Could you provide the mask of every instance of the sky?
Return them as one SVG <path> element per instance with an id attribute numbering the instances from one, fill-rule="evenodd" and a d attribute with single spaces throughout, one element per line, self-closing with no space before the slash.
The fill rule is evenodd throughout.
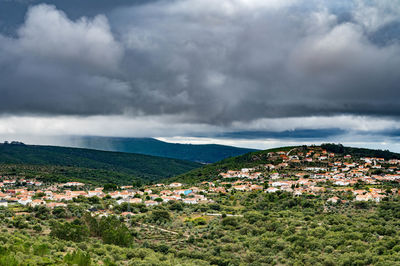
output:
<path id="1" fill-rule="evenodd" d="M 265 148 L 297 144 L 317 144 L 325 142 L 338 142 L 353 146 L 387 149 L 400 152 L 400 40 L 400 0 L 178 0 L 46 0 L 0 0 L 0 140 L 18 140 L 38 144 L 63 144 L 63 136 L 78 135 L 137 137 L 154 137 L 165 141 L 189 143 L 218 143 L 244 147 Z"/>

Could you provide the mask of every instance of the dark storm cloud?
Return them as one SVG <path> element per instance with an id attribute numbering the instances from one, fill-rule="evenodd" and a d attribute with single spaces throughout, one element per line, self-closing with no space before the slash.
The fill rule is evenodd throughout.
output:
<path id="1" fill-rule="evenodd" d="M 261 118 L 318 116 L 344 114 L 387 116 L 398 116 L 400 112 L 398 101 L 400 94 L 400 47 L 396 32 L 400 21 L 400 7 L 392 1 L 339 1 L 327 1 L 193 0 L 159 1 L 127 7 L 127 1 L 120 0 L 111 6 L 105 0 L 98 6 L 89 4 L 82 12 L 72 11 L 73 3 L 63 7 L 60 1 L 55 5 L 67 13 L 47 5 L 34 6 L 27 12 L 24 24 L 19 26 L 14 35 L 0 35 L 0 112 L 10 114 L 32 113 L 43 114 L 105 115 L 109 114 L 148 115 L 177 115 L 181 121 L 219 125 Z M 78 18 L 85 14 L 90 18 Z"/>

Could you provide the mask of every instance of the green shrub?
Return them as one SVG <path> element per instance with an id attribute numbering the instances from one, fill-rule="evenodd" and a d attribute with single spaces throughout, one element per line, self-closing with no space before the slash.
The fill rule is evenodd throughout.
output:
<path id="1" fill-rule="evenodd" d="M 76 250 L 78 251 L 74 251 L 71 253 L 69 253 L 64 256 L 64 262 L 69 265 L 86 266 L 87 266 L 91 265 L 91 261 L 90 254 L 86 252 L 82 252 L 81 250 Z"/>

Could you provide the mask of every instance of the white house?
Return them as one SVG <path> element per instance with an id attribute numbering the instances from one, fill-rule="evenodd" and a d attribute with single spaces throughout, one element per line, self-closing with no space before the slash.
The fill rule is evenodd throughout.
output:
<path id="1" fill-rule="evenodd" d="M 46 204 L 45 201 L 38 199 L 36 199 L 32 201 L 28 204 L 32 207 L 39 206 L 41 205 L 45 205 Z"/>
<path id="2" fill-rule="evenodd" d="M 145 201 L 145 205 L 148 206 L 154 206 L 159 204 L 159 202 L 150 200 L 149 201 Z"/>
<path id="3" fill-rule="evenodd" d="M 171 187 L 180 187 L 183 185 L 180 183 L 172 183 L 168 186 Z"/>
<path id="4" fill-rule="evenodd" d="M 187 199 L 183 199 L 183 202 L 187 204 L 197 204 L 198 203 L 196 199 L 194 198 L 185 198 Z"/>
<path id="5" fill-rule="evenodd" d="M 327 202 L 336 203 L 340 200 L 338 197 L 332 197 L 328 199 Z"/>
<path id="6" fill-rule="evenodd" d="M 88 191 L 88 197 L 90 197 L 99 196 L 103 194 L 104 193 L 100 190 L 96 190 L 92 191 Z"/>
<path id="7" fill-rule="evenodd" d="M 279 189 L 275 187 L 270 187 L 266 189 L 266 192 L 269 193 L 273 193 L 279 191 Z"/>
<path id="8" fill-rule="evenodd" d="M 26 205 L 30 203 L 31 202 L 33 201 L 29 198 L 22 198 L 18 200 L 18 204 L 19 203 L 22 205 Z"/>

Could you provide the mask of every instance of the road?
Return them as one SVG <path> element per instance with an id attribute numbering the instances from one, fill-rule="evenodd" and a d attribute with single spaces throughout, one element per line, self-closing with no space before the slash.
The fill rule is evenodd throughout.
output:
<path id="1" fill-rule="evenodd" d="M 286 155 L 289 156 L 292 151 L 296 149 L 297 148 L 295 148 L 291 149 L 290 151 L 288 151 Z"/>
<path id="2" fill-rule="evenodd" d="M 222 214 L 220 213 L 205 213 L 202 215 L 211 216 L 222 216 Z M 230 214 L 226 214 L 226 216 L 235 217 L 243 217 L 243 215 L 236 215 Z"/>

